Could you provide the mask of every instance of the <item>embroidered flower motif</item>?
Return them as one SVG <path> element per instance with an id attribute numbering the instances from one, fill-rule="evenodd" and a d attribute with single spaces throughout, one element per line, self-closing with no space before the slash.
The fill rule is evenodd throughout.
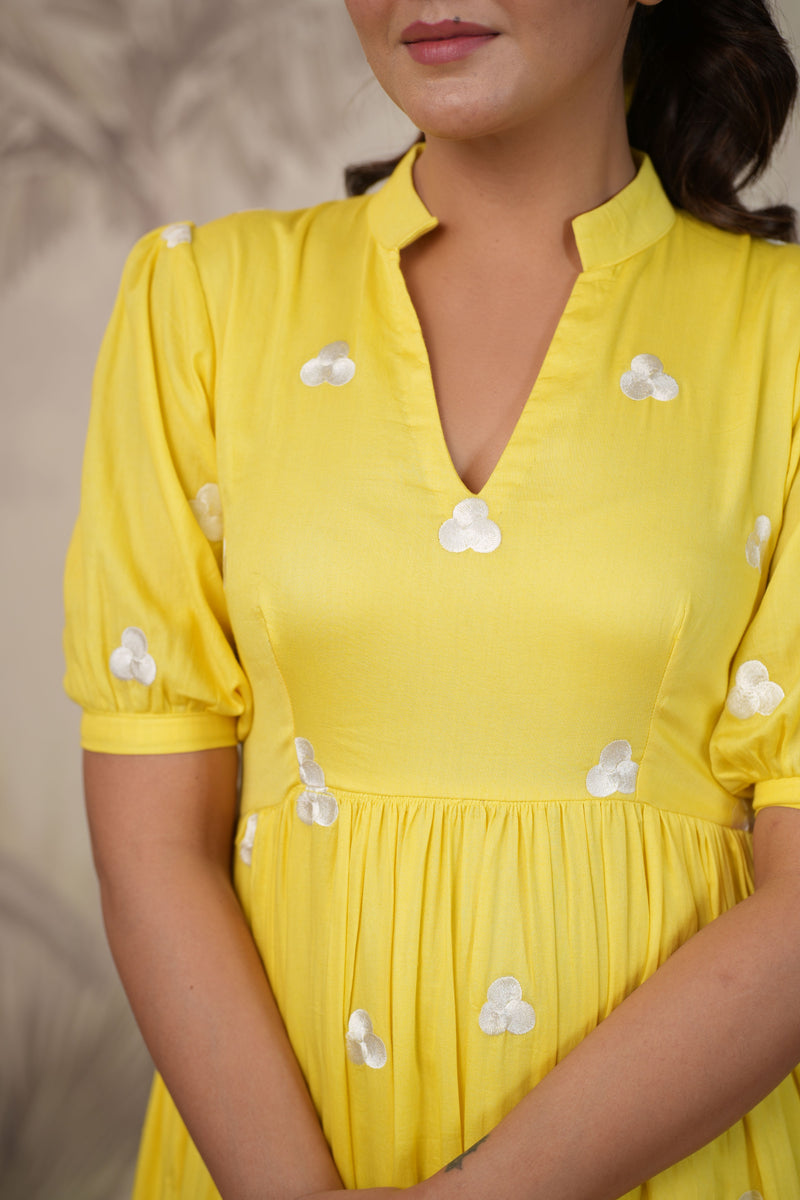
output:
<path id="1" fill-rule="evenodd" d="M 180 244 L 185 243 L 192 243 L 193 237 L 191 226 L 185 223 L 176 223 L 167 227 L 161 232 L 161 236 L 169 248 L 174 248 Z"/>
<path id="2" fill-rule="evenodd" d="M 218 542 L 222 540 L 224 530 L 220 492 L 217 483 L 207 483 L 200 488 L 195 499 L 188 502 L 203 533 L 210 542 Z"/>
<path id="3" fill-rule="evenodd" d="M 295 738 L 295 745 L 299 766 L 300 777 L 306 788 L 298 798 L 296 804 L 297 815 L 307 825 L 317 824 L 328 827 L 334 823 L 338 815 L 338 804 L 333 794 L 326 789 L 324 773 L 320 765 L 315 761 L 313 747 L 306 738 Z"/>
<path id="4" fill-rule="evenodd" d="M 327 382 L 335 386 L 341 386 L 348 383 L 354 376 L 356 368 L 355 363 L 349 357 L 349 344 L 344 341 L 337 341 L 324 346 L 315 358 L 308 360 L 301 368 L 300 375 L 302 382 L 310 387 L 315 387 Z"/>
<path id="5" fill-rule="evenodd" d="M 347 1053 L 352 1062 L 358 1065 L 366 1065 L 374 1069 L 382 1068 L 387 1063 L 387 1053 L 384 1041 L 374 1033 L 371 1019 L 365 1010 L 357 1009 L 350 1016 L 346 1038 Z"/>
<path id="6" fill-rule="evenodd" d="M 761 515 L 756 518 L 754 530 L 747 539 L 745 553 L 748 564 L 756 569 L 760 569 L 762 561 L 762 554 L 769 542 L 772 531 L 771 520 L 765 515 Z"/>
<path id="7" fill-rule="evenodd" d="M 752 831 L 754 824 L 754 813 L 751 801 L 743 798 L 737 798 L 732 804 L 731 810 L 730 825 L 732 829 L 744 831 Z"/>
<path id="8" fill-rule="evenodd" d="M 247 865 L 251 865 L 252 859 L 252 852 L 255 840 L 258 818 L 258 813 L 251 813 L 248 818 L 243 837 L 239 846 L 239 856 L 242 862 Z"/>
<path id="9" fill-rule="evenodd" d="M 109 662 L 110 670 L 115 677 L 124 681 L 135 680 L 147 686 L 153 685 L 157 671 L 155 660 L 148 652 L 148 643 L 145 634 L 137 627 L 128 627 L 122 632 L 121 645 L 112 652 Z"/>
<path id="10" fill-rule="evenodd" d="M 675 379 L 663 371 L 663 363 L 656 355 L 642 354 L 634 357 L 631 364 L 631 370 L 624 373 L 620 382 L 623 392 L 630 398 L 637 401 L 652 397 L 659 401 L 671 401 L 679 395 L 679 387 Z"/>
<path id="11" fill-rule="evenodd" d="M 748 1190 L 747 1192 L 743 1193 L 739 1200 L 763 1200 L 762 1194 L 756 1190 Z"/>
<path id="12" fill-rule="evenodd" d="M 617 740 L 607 744 L 600 755 L 599 764 L 591 768 L 586 777 L 586 786 L 591 796 L 605 798 L 617 792 L 624 794 L 631 794 L 635 793 L 638 770 L 638 764 L 632 761 L 632 748 L 627 740 Z"/>
<path id="13" fill-rule="evenodd" d="M 534 1028 L 536 1017 L 533 1007 L 522 999 L 522 986 L 514 976 L 499 977 L 489 987 L 487 993 L 487 1002 L 483 1005 L 479 1018 L 479 1025 L 482 1031 L 489 1035 L 497 1035 L 507 1032 L 514 1034 L 526 1034 Z"/>
<path id="14" fill-rule="evenodd" d="M 778 684 L 770 681 L 768 669 L 760 660 L 751 660 L 742 664 L 737 671 L 735 684 L 727 698 L 727 708 L 732 715 L 743 721 L 757 714 L 764 716 L 771 715 L 784 698 L 785 693 Z"/>
<path id="15" fill-rule="evenodd" d="M 491 553 L 500 545 L 502 537 L 499 526 L 488 517 L 489 508 L 485 501 L 476 497 L 470 497 L 458 503 L 453 510 L 453 516 L 442 524 L 439 530 L 439 542 L 445 550 L 456 553 L 471 549 L 479 553 Z"/>

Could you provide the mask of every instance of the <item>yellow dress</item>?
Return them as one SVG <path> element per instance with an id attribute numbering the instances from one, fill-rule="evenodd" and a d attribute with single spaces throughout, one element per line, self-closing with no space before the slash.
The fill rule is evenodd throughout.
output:
<path id="1" fill-rule="evenodd" d="M 800 806 L 800 485 L 791 490 L 799 459 L 800 251 L 714 230 L 671 207 L 647 158 L 626 190 L 573 223 L 583 267 L 525 410 L 492 476 L 477 498 L 459 481 L 443 440 L 423 338 L 399 268 L 399 250 L 436 225 L 412 187 L 413 150 L 379 193 L 294 213 L 247 212 L 198 228 L 181 224 L 146 236 L 133 251 L 100 358 L 85 468 L 83 506 L 67 568 L 67 690 L 84 706 L 83 742 L 90 750 L 137 754 L 244 744 L 244 790 L 235 850 L 235 884 L 345 1185 L 412 1185 L 480 1138 L 581 1039 L 695 931 L 751 892 L 751 812 L 767 805 Z M 796 1200 L 800 1195 L 800 1081 L 793 1075 L 724 1136 L 631 1194 L 656 1200 Z M 217 1195 L 160 1081 L 155 1081 L 135 1191 L 138 1200 L 209 1200 Z"/>

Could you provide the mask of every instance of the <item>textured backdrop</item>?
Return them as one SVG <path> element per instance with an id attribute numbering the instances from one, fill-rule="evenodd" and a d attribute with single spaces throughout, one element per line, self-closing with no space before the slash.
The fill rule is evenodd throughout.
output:
<path id="1" fill-rule="evenodd" d="M 79 473 L 92 367 L 126 253 L 137 236 L 153 225 L 184 219 L 202 221 L 243 206 L 295 207 L 340 194 L 343 164 L 402 149 L 414 134 L 371 80 L 339 0 L 0 0 L 0 382 L 5 430 L 0 443 L 0 521 L 4 562 L 0 614 L 3 639 L 0 754 L 0 1200 L 117 1200 L 127 1194 L 130 1165 L 149 1069 L 103 949 L 82 809 L 78 745 L 79 714 L 61 694 L 61 569 L 78 501 Z M 761 192 L 800 203 L 800 142 L 796 125 Z M 796 48 L 800 42 L 800 0 L 782 0 L 784 24 Z"/>

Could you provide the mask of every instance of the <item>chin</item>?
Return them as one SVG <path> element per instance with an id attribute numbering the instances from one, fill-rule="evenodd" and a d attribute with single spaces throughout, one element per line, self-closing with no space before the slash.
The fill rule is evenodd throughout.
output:
<path id="1" fill-rule="evenodd" d="M 469 105 L 461 95 L 443 100 L 439 96 L 435 104 L 413 104 L 401 107 L 413 124 L 428 136 L 446 140 L 467 140 L 491 135 L 499 132 L 506 126 L 501 116 L 495 109 L 489 110 L 482 104 Z"/>
<path id="2" fill-rule="evenodd" d="M 478 124 L 457 121 L 449 122 L 429 122 L 424 125 L 418 123 L 416 127 L 428 137 L 442 141 L 466 142 L 473 141 L 477 142 L 484 138 L 489 138 L 502 132 L 502 127 L 492 123 Z"/>

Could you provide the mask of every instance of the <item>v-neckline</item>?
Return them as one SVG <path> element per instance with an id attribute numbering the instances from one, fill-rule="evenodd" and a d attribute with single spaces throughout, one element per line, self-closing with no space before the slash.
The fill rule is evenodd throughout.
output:
<path id="1" fill-rule="evenodd" d="M 561 352 L 588 284 L 596 285 L 601 278 L 610 282 L 618 265 L 659 241 L 672 227 L 677 217 L 647 156 L 633 151 L 639 169 L 633 181 L 599 207 L 576 216 L 571 222 L 583 270 L 576 278 L 551 339 L 539 371 L 513 429 L 488 478 L 478 492 L 473 492 L 463 481 L 454 464 L 443 430 L 432 374 L 431 365 L 420 322 L 402 273 L 399 256 L 402 249 L 436 227 L 439 222 L 424 205 L 413 184 L 413 165 L 424 148 L 419 142 L 408 152 L 384 186 L 368 199 L 371 229 L 378 244 L 387 252 L 399 279 L 399 287 L 393 286 L 389 307 L 405 342 L 403 358 L 413 346 L 415 387 L 410 388 L 406 409 L 410 425 L 427 431 L 419 447 L 428 477 L 437 489 L 459 490 L 463 496 L 482 499 L 499 491 L 503 483 L 514 476 L 513 467 L 532 420 L 551 381 L 563 371 L 572 375 L 573 357 Z"/>
<path id="2" fill-rule="evenodd" d="M 398 252 L 397 269 L 407 311 L 408 327 L 417 344 L 419 361 L 423 364 L 425 381 L 424 396 L 417 397 L 416 389 L 412 389 L 422 408 L 426 426 L 433 427 L 436 457 L 439 461 L 437 475 L 449 478 L 451 485 L 465 493 L 467 498 L 487 500 L 487 493 L 495 490 L 495 484 L 500 484 L 509 459 L 515 454 L 518 444 L 524 440 L 525 427 L 530 419 L 529 413 L 538 400 L 544 382 L 552 373 L 552 360 L 558 356 L 558 346 L 563 336 L 563 328 L 569 317 L 579 286 L 586 276 L 585 272 L 579 272 L 573 283 L 538 371 L 512 429 L 488 476 L 478 491 L 473 491 L 462 478 L 455 465 L 445 433 L 433 378 L 431 363 L 420 320 L 406 283 Z"/>

